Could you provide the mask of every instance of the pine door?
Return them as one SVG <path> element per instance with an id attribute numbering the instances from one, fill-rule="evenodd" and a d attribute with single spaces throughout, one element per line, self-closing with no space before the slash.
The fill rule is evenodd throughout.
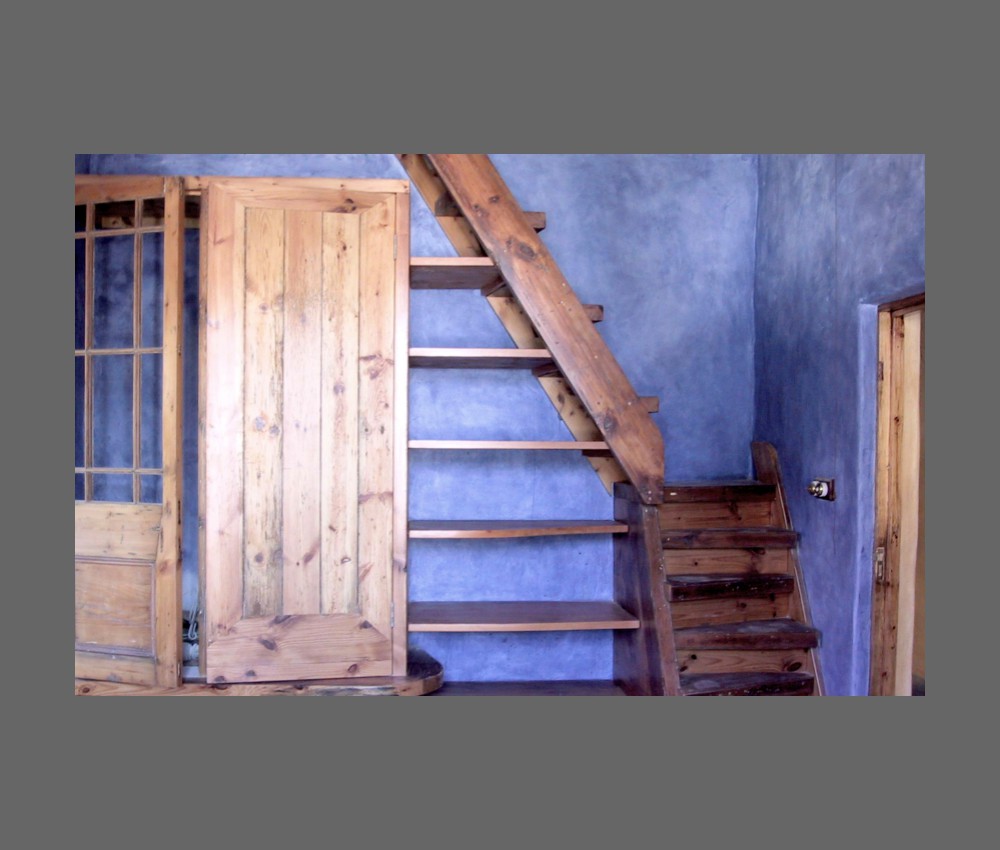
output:
<path id="1" fill-rule="evenodd" d="M 202 220 L 203 351 L 202 356 L 202 565 L 205 597 L 204 652 L 207 681 L 214 683 L 404 675 L 406 663 L 406 385 L 409 196 L 407 182 L 212 178 L 204 182 Z"/>

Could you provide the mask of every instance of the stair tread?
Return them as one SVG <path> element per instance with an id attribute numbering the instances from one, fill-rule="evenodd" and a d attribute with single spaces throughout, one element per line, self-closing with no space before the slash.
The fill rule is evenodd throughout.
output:
<path id="1" fill-rule="evenodd" d="M 664 484 L 664 503 L 681 502 L 773 501 L 776 491 L 775 485 L 747 479 L 749 480 L 738 480 L 689 482 L 669 482 Z"/>
<path id="2" fill-rule="evenodd" d="M 681 693 L 688 696 L 711 695 L 808 695 L 812 693 L 814 678 L 810 673 L 749 672 L 745 673 L 689 674 L 679 676 Z"/>
<path id="3" fill-rule="evenodd" d="M 749 650 L 772 649 L 778 650 L 815 648 L 819 643 L 817 630 L 800 622 L 785 618 L 766 619 L 727 624 L 681 628 L 674 631 L 675 646 L 679 649 L 745 649 Z"/>
<path id="4" fill-rule="evenodd" d="M 410 602 L 408 609 L 409 630 L 416 632 L 549 631 L 612 629 L 634 629 L 639 627 L 639 621 L 616 603 L 609 601 L 469 601 L 444 602 Z"/>
<path id="5" fill-rule="evenodd" d="M 410 520 L 409 525 L 409 537 L 417 539 L 509 538 L 563 535 L 623 533 L 628 532 L 628 525 L 614 520 L 592 519 L 552 519 L 548 520 Z"/>
<path id="6" fill-rule="evenodd" d="M 411 449 L 466 450 L 552 450 L 581 451 L 590 455 L 609 453 L 608 443 L 601 441 L 557 441 L 539 440 L 535 441 L 513 440 L 436 440 L 410 440 L 407 446 Z"/>
<path id="7" fill-rule="evenodd" d="M 485 297 L 505 302 L 510 306 L 516 304 L 517 300 L 510 289 L 509 285 L 503 279 L 481 289 L 481 294 Z M 599 304 L 580 304 L 589 320 L 595 324 L 603 322 L 604 318 L 604 306 Z"/>
<path id="8" fill-rule="evenodd" d="M 410 348 L 409 353 L 409 362 L 411 367 L 433 368 L 497 368 L 510 369 L 517 368 L 532 369 L 553 364 L 551 353 L 545 348 L 528 349 L 506 348 Z"/>
<path id="9" fill-rule="evenodd" d="M 459 207 L 450 196 L 446 195 L 439 199 L 434 206 L 434 214 L 436 218 L 464 218 Z M 543 211 L 523 211 L 525 217 L 534 231 L 540 232 L 545 230 L 547 223 L 547 214 Z"/>
<path id="10" fill-rule="evenodd" d="M 792 575 L 783 573 L 765 574 L 744 573 L 722 574 L 707 574 L 668 575 L 665 580 L 668 591 L 668 596 L 671 601 L 681 601 L 698 599 L 744 597 L 759 598 L 778 593 L 790 593 L 794 588 L 794 579 Z"/>
<path id="11" fill-rule="evenodd" d="M 410 289 L 417 290 L 461 289 L 478 290 L 503 281 L 494 261 L 488 257 L 410 257 Z"/>
<path id="12" fill-rule="evenodd" d="M 626 696 L 625 692 L 612 681 L 604 680 L 531 680 L 525 681 L 455 682 L 446 682 L 437 690 L 427 696 Z"/>
<path id="13" fill-rule="evenodd" d="M 736 526 L 723 528 L 681 529 L 669 529 L 661 531 L 661 541 L 663 548 L 676 549 L 701 548 L 793 548 L 798 540 L 798 533 L 794 530 L 775 527 L 743 527 Z"/>

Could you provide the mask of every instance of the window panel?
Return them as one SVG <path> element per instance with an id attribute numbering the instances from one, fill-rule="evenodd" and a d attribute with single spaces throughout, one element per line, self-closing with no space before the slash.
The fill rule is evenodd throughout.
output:
<path id="1" fill-rule="evenodd" d="M 116 468 L 132 467 L 133 359 L 131 355 L 106 355 L 92 357 L 93 373 L 93 435 L 94 447 L 93 462 L 95 467 Z"/>
<path id="2" fill-rule="evenodd" d="M 158 354 L 141 355 L 141 411 L 140 434 L 140 456 L 139 467 L 148 469 L 159 468 L 162 464 L 162 421 L 161 404 L 162 382 L 162 355 Z"/>
<path id="3" fill-rule="evenodd" d="M 142 329 L 141 347 L 158 347 L 162 345 L 163 289 L 163 233 L 147 233 L 142 236 Z"/>
<path id="4" fill-rule="evenodd" d="M 142 475 L 140 478 L 140 502 L 145 503 L 162 503 L 162 478 L 158 475 Z"/>
<path id="5" fill-rule="evenodd" d="M 82 204 L 80 205 L 76 205 L 75 210 L 75 232 L 80 233 L 86 231 L 86 205 Z"/>
<path id="6" fill-rule="evenodd" d="M 130 474 L 108 474 L 94 473 L 93 477 L 94 485 L 94 501 L 133 502 L 133 480 Z"/>
<path id="7" fill-rule="evenodd" d="M 165 215 L 165 201 L 163 197 L 148 199 L 143 202 L 143 217 L 142 222 L 144 227 L 157 226 L 163 226 Z"/>
<path id="8" fill-rule="evenodd" d="M 135 227 L 135 201 L 128 201 L 115 201 L 97 204 L 95 206 L 95 230 L 111 230 Z"/>
<path id="9" fill-rule="evenodd" d="M 85 457 L 85 358 L 78 355 L 75 359 L 75 467 L 82 467 L 86 464 Z"/>
<path id="10" fill-rule="evenodd" d="M 84 239 L 76 239 L 75 244 L 75 349 L 82 349 L 85 345 L 85 320 L 86 298 L 86 244 Z"/>
<path id="11" fill-rule="evenodd" d="M 131 348 L 133 339 L 134 277 L 134 237 L 130 235 L 94 239 L 94 299 L 93 312 L 94 334 L 93 344 L 95 348 Z"/>

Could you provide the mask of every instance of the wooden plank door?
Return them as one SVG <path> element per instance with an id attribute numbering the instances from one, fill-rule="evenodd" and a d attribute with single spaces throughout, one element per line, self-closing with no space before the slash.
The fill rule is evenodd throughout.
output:
<path id="1" fill-rule="evenodd" d="M 406 675 L 406 354 L 407 350 L 408 184 L 403 181 L 216 179 L 206 184 L 202 256 L 205 304 L 203 492 L 204 496 L 205 670 L 209 683 Z"/>
<path id="2" fill-rule="evenodd" d="M 923 387 L 925 299 L 923 295 L 879 308 L 879 376 L 876 484 L 875 559 L 873 580 L 870 685 L 871 695 L 909 695 L 924 690 L 924 599 L 923 458 L 924 452 Z"/>
<path id="3" fill-rule="evenodd" d="M 180 548 L 181 484 L 181 307 L 183 295 L 183 193 L 181 179 L 146 176 L 80 176 L 76 178 L 76 247 L 75 674 L 77 678 L 169 687 L 179 685 L 182 653 Z"/>

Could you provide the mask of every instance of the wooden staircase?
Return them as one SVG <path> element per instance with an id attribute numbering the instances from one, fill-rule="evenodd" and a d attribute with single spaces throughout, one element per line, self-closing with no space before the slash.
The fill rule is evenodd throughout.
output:
<path id="1" fill-rule="evenodd" d="M 649 414 L 658 410 L 658 400 L 638 396 L 593 325 L 603 319 L 603 307 L 579 302 L 536 233 L 545 227 L 545 214 L 523 212 L 485 155 L 397 155 L 460 256 L 412 258 L 410 289 L 480 291 L 502 323 L 516 348 L 410 348 L 410 368 L 530 370 L 570 432 L 572 441 L 409 440 L 410 450 L 529 450 L 581 452 L 615 498 L 615 520 L 410 520 L 409 538 L 495 540 L 587 534 L 614 535 L 615 599 L 575 601 L 410 601 L 407 621 L 410 632 L 522 632 L 614 630 L 615 681 L 447 682 L 437 695 L 477 695 L 802 694 L 819 692 L 815 631 L 809 628 L 794 552 L 797 538 L 787 519 L 774 459 L 755 443 L 762 464 L 757 481 L 663 486 L 663 438 Z"/>
<path id="2" fill-rule="evenodd" d="M 650 400 L 641 399 L 593 325 L 604 317 L 600 305 L 582 305 L 538 235 L 546 216 L 523 211 L 486 155 L 426 154 L 399 154 L 400 161 L 458 253 L 458 258 L 414 258 L 411 265 L 411 289 L 480 289 L 517 348 L 533 352 L 523 356 L 545 359 L 532 365 L 531 370 L 576 441 L 608 443 L 608 447 L 587 458 L 610 493 L 616 481 L 630 481 L 647 503 L 659 502 L 663 480 L 663 443 L 660 431 L 649 415 Z M 462 354 L 454 353 L 452 363 L 461 364 Z M 477 350 L 465 356 L 482 357 L 482 350 Z M 507 349 L 501 357 L 515 357 Z"/>
<path id="3" fill-rule="evenodd" d="M 616 555 L 616 567 L 642 589 L 623 601 L 637 605 L 639 592 L 648 592 L 653 602 L 644 609 L 641 629 L 659 636 L 657 644 L 642 644 L 635 640 L 621 640 L 616 660 L 627 693 L 685 695 L 822 695 L 822 683 L 816 651 L 820 635 L 811 625 L 797 554 L 798 535 L 790 525 L 775 449 L 769 443 L 752 444 L 756 479 L 730 482 L 667 483 L 662 504 L 653 508 L 641 505 L 628 485 L 618 485 L 615 516 L 631 518 L 629 537 L 642 536 L 647 545 L 639 547 L 627 539 Z"/>

